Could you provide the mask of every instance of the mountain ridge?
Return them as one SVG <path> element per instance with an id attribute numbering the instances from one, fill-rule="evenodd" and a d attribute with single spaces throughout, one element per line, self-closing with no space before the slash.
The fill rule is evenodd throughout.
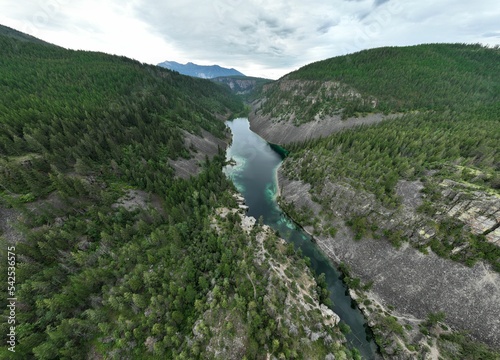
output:
<path id="1" fill-rule="evenodd" d="M 500 49 L 475 45 L 453 44 L 425 44 L 413 46 L 377 48 L 347 55 L 334 57 L 309 64 L 284 76 L 277 81 L 264 85 L 261 93 L 253 104 L 253 110 L 250 117 L 257 132 L 261 131 L 274 138 L 274 142 L 280 142 L 279 138 L 284 136 L 284 124 L 291 125 L 290 131 L 294 133 L 293 128 L 309 123 L 308 127 L 314 126 L 319 134 L 323 123 L 335 123 L 335 129 L 344 128 L 375 114 L 386 118 L 388 114 L 400 114 L 415 111 L 441 111 L 480 104 L 490 105 L 500 102 Z M 273 128 L 271 136 L 266 124 Z"/>
<path id="2" fill-rule="evenodd" d="M 245 76 L 245 75 L 233 68 L 225 68 L 218 65 L 200 65 L 190 62 L 183 64 L 173 61 L 165 61 L 156 65 L 158 66 L 170 69 L 171 70 L 176 71 L 184 75 L 192 76 L 206 79 L 210 79 L 223 76 Z"/>
<path id="3" fill-rule="evenodd" d="M 12 38 L 26 42 L 30 42 L 39 44 L 50 45 L 50 46 L 59 47 L 59 46 L 53 44 L 40 39 L 35 37 L 6 26 L 0 24 L 0 35 L 6 36 Z"/>

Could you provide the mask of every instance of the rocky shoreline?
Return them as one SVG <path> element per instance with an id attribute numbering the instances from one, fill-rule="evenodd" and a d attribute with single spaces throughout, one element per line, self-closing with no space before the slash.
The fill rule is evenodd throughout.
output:
<path id="1" fill-rule="evenodd" d="M 403 246 L 399 251 L 386 241 L 369 239 L 355 241 L 353 232 L 344 224 L 344 219 L 337 219 L 335 225 L 339 230 L 335 238 L 323 235 L 314 236 L 318 245 L 335 264 L 345 263 L 352 269 L 352 273 L 364 283 L 373 282 L 372 292 L 385 304 L 392 307 L 400 314 L 410 314 L 419 319 L 425 319 L 429 313 L 443 311 L 446 315 L 446 322 L 458 330 L 468 330 L 474 338 L 497 348 L 500 343 L 500 285 L 500 275 L 481 262 L 471 268 L 452 261 L 441 258 L 432 253 L 425 255 L 410 246 Z M 317 216 L 322 207 L 312 200 L 309 193 L 310 186 L 299 181 L 291 180 L 284 175 L 282 169 L 277 170 L 279 192 L 282 200 L 293 204 L 298 211 L 304 206 L 311 209 Z M 311 234 L 312 228 L 305 228 Z"/>

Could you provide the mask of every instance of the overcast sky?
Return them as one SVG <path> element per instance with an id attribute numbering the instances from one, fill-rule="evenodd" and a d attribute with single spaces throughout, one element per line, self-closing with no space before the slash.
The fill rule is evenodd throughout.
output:
<path id="1" fill-rule="evenodd" d="M 227 67 L 233 67 L 247 75 L 277 78 L 308 63 L 369 48 L 387 46 L 442 42 L 481 43 L 492 45 L 500 44 L 500 1 L 495 0 L 288 0 L 63 0 L 0 0 L 0 23 L 67 48 L 91 50 L 128 56 L 143 62 L 155 64 L 167 60 L 184 63 L 189 61 L 204 65 L 217 64 Z"/>

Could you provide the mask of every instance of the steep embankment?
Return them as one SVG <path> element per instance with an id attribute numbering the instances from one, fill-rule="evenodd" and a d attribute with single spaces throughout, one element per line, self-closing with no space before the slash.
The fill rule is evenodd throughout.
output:
<path id="1" fill-rule="evenodd" d="M 327 182 L 325 186 L 324 194 L 335 194 L 328 209 L 334 220 L 329 220 L 319 214 L 326 209 L 313 200 L 310 192 L 311 186 L 299 180 L 290 180 L 281 168 L 278 173 L 282 201 L 291 204 L 297 209 L 311 209 L 313 218 L 320 219 L 317 223 L 305 226 L 306 230 L 314 234 L 318 245 L 338 264 L 343 263 L 349 265 L 353 276 L 360 278 L 364 284 L 373 282 L 372 290 L 385 304 L 395 306 L 400 313 L 408 313 L 423 320 L 431 312 L 445 311 L 447 322 L 457 329 L 467 329 L 477 338 L 494 345 L 500 343 L 500 310 L 497 305 L 500 301 L 500 275 L 481 261 L 472 267 L 467 267 L 451 260 L 439 257 L 433 253 L 425 254 L 405 243 L 396 249 L 390 242 L 380 239 L 374 240 L 366 237 L 354 242 L 355 232 L 345 224 L 345 219 L 358 214 L 361 208 L 366 213 L 376 214 L 380 228 L 388 228 L 383 222 L 391 222 L 400 229 L 404 229 L 418 235 L 420 228 L 416 219 L 415 208 L 410 205 L 401 209 L 397 212 L 379 207 L 375 209 L 373 200 L 368 193 L 361 193 L 348 186 Z M 418 184 L 409 184 L 402 181 L 398 186 L 406 203 L 420 197 Z M 496 199 L 496 205 L 483 202 L 489 210 L 492 206 L 498 206 L 500 199 Z M 336 230 L 335 236 L 331 236 L 328 231 L 333 226 Z M 482 201 L 478 200 L 472 207 L 477 207 Z M 447 209 L 451 211 L 456 205 L 452 205 Z"/>
<path id="2" fill-rule="evenodd" d="M 496 70 L 496 50 L 485 49 L 480 46 L 469 46 L 454 44 L 434 44 L 406 47 L 388 47 L 363 51 L 358 53 L 329 59 L 310 64 L 264 87 L 258 99 L 253 102 L 249 119 L 255 132 L 272 142 L 282 144 L 298 141 L 303 141 L 320 136 L 324 137 L 334 132 L 353 126 L 378 122 L 389 114 L 399 114 L 411 111 L 445 110 L 458 105 L 481 103 L 491 104 L 498 100 L 500 88 L 493 74 Z"/>
<path id="3" fill-rule="evenodd" d="M 251 130 L 258 134 L 269 142 L 277 144 L 284 145 L 296 142 L 301 142 L 321 137 L 325 137 L 340 130 L 362 125 L 369 125 L 377 123 L 385 119 L 394 117 L 398 115 L 385 115 L 378 113 L 355 118 L 350 118 L 343 121 L 340 115 L 331 115 L 320 117 L 315 116 L 313 120 L 306 122 L 308 123 L 295 124 L 292 117 L 278 120 L 270 115 L 264 115 L 259 109 L 261 103 L 266 100 L 259 100 L 252 103 L 252 107 L 249 116 Z"/>
<path id="4" fill-rule="evenodd" d="M 320 137 L 325 137 L 335 132 L 358 125 L 367 125 L 377 123 L 390 116 L 379 113 L 364 114 L 358 117 L 351 117 L 343 110 L 343 106 L 361 99 L 361 95 L 351 88 L 338 82 L 332 81 L 293 79 L 289 79 L 289 74 L 276 82 L 264 85 L 259 98 L 252 103 L 249 119 L 252 130 L 270 142 L 283 145 L 288 143 L 304 141 Z M 374 109 L 376 103 L 374 99 L 370 109 Z"/>
<path id="5" fill-rule="evenodd" d="M 94 359 L 106 357 L 124 359 L 203 359 L 221 357 L 225 359 L 323 357 L 354 358 L 354 353 L 347 349 L 335 315 L 319 303 L 318 291 L 325 291 L 315 281 L 302 259 L 265 228 L 248 226 L 252 221 L 239 212 L 232 185 L 222 172 L 224 161 L 222 152 L 227 134 L 223 119 L 243 110 L 243 104 L 228 89 L 206 80 L 196 79 L 120 57 L 98 53 L 67 50 L 16 36 L 0 35 L 0 90 L 0 241 L 2 293 L 16 298 L 15 310 L 3 308 L 4 319 L 15 313 L 15 322 L 1 321 L 0 328 L 3 334 L 9 334 L 9 347 L 0 347 L 0 359 Z M 16 278 L 7 283 L 7 272 Z"/>
<path id="6" fill-rule="evenodd" d="M 500 199 L 499 148 L 499 50 L 467 45 L 423 45 L 414 47 L 376 49 L 309 65 L 271 84 L 255 104 L 251 118 L 253 128 L 271 142 L 287 143 L 322 137 L 288 145 L 291 155 L 280 168 L 281 204 L 289 214 L 316 236 L 320 245 L 336 263 L 350 264 L 352 276 L 360 278 L 363 284 L 372 284 L 372 299 L 380 299 L 386 306 L 393 306 L 397 319 L 377 318 L 376 328 L 384 328 L 387 339 L 406 328 L 391 329 L 404 319 L 406 313 L 419 319 L 421 325 L 435 312 L 444 312 L 447 322 L 456 330 L 467 330 L 477 339 L 496 347 L 499 343 L 500 315 L 495 307 L 500 298 L 500 250 L 499 245 Z M 496 358 L 479 346 L 456 345 L 455 353 L 449 351 L 449 335 L 431 331 L 437 340 L 436 350 L 449 357 L 473 353 L 478 357 Z M 402 345 L 410 359 L 415 348 L 426 352 L 422 339 L 428 331 L 422 328 L 420 335 L 403 337 L 397 340 L 387 340 L 383 348 L 392 353 Z M 381 117 L 383 112 L 397 115 L 371 126 L 355 127 L 350 115 L 371 116 Z M 335 134 L 342 127 L 353 127 Z M 359 280 L 350 282 L 359 287 Z"/>

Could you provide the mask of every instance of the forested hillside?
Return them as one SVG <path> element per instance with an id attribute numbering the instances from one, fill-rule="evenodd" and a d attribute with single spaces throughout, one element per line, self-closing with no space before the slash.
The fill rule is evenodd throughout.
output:
<path id="1" fill-rule="evenodd" d="M 490 327 L 472 325 L 478 316 L 469 316 L 471 310 L 484 305 L 481 311 L 488 311 L 488 305 L 473 304 L 457 310 L 446 297 L 446 292 L 464 289 L 476 281 L 472 274 L 480 269 L 485 272 L 485 282 L 463 295 L 465 300 L 485 297 L 491 286 L 497 289 L 500 269 L 500 49 L 483 47 L 479 45 L 436 44 L 407 47 L 374 49 L 310 64 L 265 87 L 260 100 L 254 104 L 256 130 L 262 129 L 266 123 L 278 132 L 282 123 L 293 123 L 298 131 L 313 122 L 317 137 L 285 145 L 290 154 L 279 171 L 283 188 L 281 206 L 300 223 L 316 235 L 324 250 L 336 255 L 333 259 L 349 263 L 362 281 L 372 284 L 376 295 L 400 310 L 422 317 L 431 310 L 445 312 L 449 323 L 494 346 L 499 344 L 488 329 L 499 326 L 498 321 L 492 320 Z M 436 259 L 432 253 L 470 268 L 470 277 L 464 277 L 462 282 L 428 295 L 423 308 L 415 289 L 436 288 L 437 280 L 444 274 L 424 268 L 406 269 L 405 262 L 398 261 L 397 268 L 381 265 L 384 260 L 352 249 L 363 245 L 349 245 L 349 239 L 373 242 L 365 248 L 383 249 L 382 241 L 388 242 L 401 252 L 394 251 L 391 256 L 419 260 L 425 255 L 445 269 L 449 262 Z M 328 121 L 349 123 L 353 118 L 376 112 L 393 114 L 390 118 L 380 119 L 373 125 L 356 126 L 339 132 L 340 126 L 327 134 L 321 134 L 321 127 L 329 129 Z M 498 354 L 459 344 L 451 353 L 438 342 L 439 351 L 450 358 L 498 358 Z M 393 274 L 407 274 L 415 270 L 423 282 L 408 283 L 408 277 Z M 390 292 L 396 287 L 399 293 Z"/>
<path id="2" fill-rule="evenodd" d="M 392 113 L 413 110 L 436 110 L 455 109 L 474 105 L 478 103 L 490 104 L 500 101 L 500 64 L 498 60 L 500 49 L 492 49 L 477 45 L 449 44 L 427 44 L 407 47 L 386 47 L 361 51 L 357 53 L 332 58 L 307 65 L 285 76 L 271 86 L 261 95 L 267 99 L 262 108 L 263 114 L 269 114 L 274 118 L 283 119 L 283 114 L 294 114 L 296 124 L 312 121 L 316 115 L 323 117 L 339 114 L 344 118 L 361 115 L 372 112 Z"/>
<path id="3" fill-rule="evenodd" d="M 320 194 L 326 179 L 332 182 L 345 184 L 373 195 L 381 205 L 390 209 L 399 208 L 403 199 L 396 191 L 399 180 L 421 181 L 429 195 L 418 210 L 423 214 L 432 215 L 439 211 L 440 189 L 437 185 L 444 179 L 454 180 L 473 190 L 481 190 L 488 194 L 497 194 L 500 187 L 500 105 L 500 50 L 473 45 L 440 44 L 409 47 L 375 49 L 312 64 L 286 76 L 287 79 L 305 79 L 342 80 L 364 93 L 377 98 L 377 109 L 401 113 L 398 117 L 374 126 L 366 126 L 349 130 L 321 139 L 291 145 L 292 157 L 288 163 L 296 176 L 313 185 L 313 191 Z M 496 269 L 500 269 L 500 249 L 487 241 L 470 240 L 472 244 L 465 253 L 454 253 L 454 257 L 473 264 L 475 258 L 487 257 Z M 443 240 L 450 234 L 438 227 L 437 235 L 444 241 L 434 242 L 434 249 L 443 255 L 469 241 L 458 235 L 448 242 Z M 297 168 L 294 159 L 298 160 L 302 167 Z M 493 225 L 483 231 L 488 234 Z M 494 208 L 490 216 L 495 219 Z"/>
<path id="4" fill-rule="evenodd" d="M 269 353 L 277 357 L 298 358 L 313 353 L 325 356 L 329 353 L 352 358 L 353 354 L 340 343 L 343 336 L 333 322 L 299 303 L 284 302 L 300 290 L 280 286 L 280 279 L 271 271 L 268 262 L 273 258 L 288 266 L 287 275 L 307 293 L 310 304 L 318 304 L 319 294 L 326 290 L 316 284 L 304 262 L 258 225 L 252 232 L 243 230 L 240 224 L 245 215 L 228 211 L 236 206 L 232 185 L 221 170 L 224 160 L 222 153 L 204 162 L 202 173 L 189 179 L 177 178 L 168 160 L 192 156 L 195 148 L 185 148 L 184 135 L 186 131 L 201 135 L 202 129 L 219 137 L 227 136 L 222 120 L 243 110 L 243 104 L 226 89 L 209 81 L 192 78 L 124 58 L 98 53 L 66 50 L 53 46 L 0 35 L 0 233 L 2 259 L 7 259 L 7 249 L 15 254 L 15 281 L 1 280 L 2 293 L 16 298 L 15 323 L 15 353 L 8 350 L 5 342 L 0 351 L 1 359 L 172 359 L 208 359 L 223 354 L 224 358 L 263 358 Z M 321 341 L 300 340 L 313 325 Z M 4 335 L 10 332 L 6 308 L 0 328 Z M 3 274 L 7 274 L 7 260 L 0 267 Z"/>
<path id="5" fill-rule="evenodd" d="M 469 199 L 480 196 L 472 192 L 482 192 L 493 200 L 499 195 L 500 183 L 500 150 L 500 108 L 497 104 L 464 112 L 431 112 L 419 114 L 410 114 L 369 127 L 351 129 L 329 137 L 289 146 L 292 155 L 283 168 L 290 177 L 302 180 L 312 185 L 312 192 L 327 210 L 331 208 L 330 202 L 336 200 L 333 193 L 333 198 L 325 197 L 329 183 L 338 183 L 374 196 L 374 202 L 387 209 L 391 213 L 401 208 L 404 198 L 398 188 L 401 181 L 417 182 L 423 186 L 421 194 L 405 194 L 422 198 L 415 210 L 423 217 L 414 224 L 386 224 L 389 228 L 380 227 L 381 214 L 370 213 L 374 205 L 353 211 L 348 222 L 354 227 L 358 238 L 365 236 L 388 237 L 396 244 L 411 240 L 417 246 L 424 248 L 429 244 L 437 254 L 473 265 L 479 259 L 486 259 L 496 270 L 500 272 L 500 247 L 494 244 L 496 237 L 492 231 L 497 224 L 495 214 L 500 208 L 476 209 L 471 220 L 466 221 L 466 229 L 463 221 L 438 215 L 451 209 L 450 205 L 442 203 L 447 199 L 442 193 L 447 189 L 442 183 L 445 179 L 454 181 L 452 188 L 457 192 L 468 193 Z M 492 224 L 474 235 L 470 234 L 470 224 L 480 216 L 491 218 Z M 414 226 L 418 228 L 433 228 L 433 236 L 424 239 L 416 235 Z M 491 233 L 491 242 L 483 236 Z"/>

